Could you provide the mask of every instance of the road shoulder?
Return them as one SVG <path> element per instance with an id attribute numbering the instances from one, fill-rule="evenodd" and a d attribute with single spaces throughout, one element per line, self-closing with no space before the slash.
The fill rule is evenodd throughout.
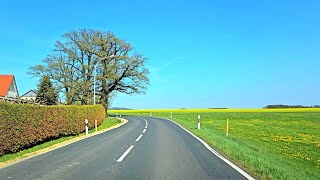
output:
<path id="1" fill-rule="evenodd" d="M 252 180 L 256 179 L 254 177 L 250 175 L 245 171 L 241 168 L 236 165 L 225 157 L 215 150 L 208 144 L 203 140 L 184 127 L 178 123 L 170 119 L 165 118 L 161 118 L 157 117 L 157 118 L 169 121 L 175 124 L 182 129 L 192 136 L 202 144 L 213 154 L 223 161 L 231 167 L 238 172 L 247 179 Z"/>

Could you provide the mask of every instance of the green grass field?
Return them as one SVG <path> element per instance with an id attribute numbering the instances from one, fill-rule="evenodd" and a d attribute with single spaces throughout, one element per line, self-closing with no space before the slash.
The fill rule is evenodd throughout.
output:
<path id="1" fill-rule="evenodd" d="M 1 156 L 0 157 L 0 162 L 5 162 L 19 157 L 23 157 L 28 154 L 45 148 L 62 142 L 72 139 L 76 137 L 83 136 L 85 135 L 85 133 L 81 133 L 81 134 L 74 136 L 69 136 L 63 137 L 53 140 L 43 143 L 27 149 L 19 151 L 20 152 L 8 154 Z M 115 118 L 109 117 L 110 118 L 106 118 L 101 125 L 97 127 L 98 131 L 106 129 L 120 123 L 121 121 Z M 93 129 L 89 130 L 89 134 L 95 132 L 95 131 L 94 127 Z"/>
<path id="2" fill-rule="evenodd" d="M 170 118 L 170 112 L 173 112 L 173 120 L 185 127 L 204 140 L 217 150 L 239 165 L 246 168 L 259 177 L 265 179 L 320 179 L 320 109 L 220 109 L 184 109 L 180 110 L 120 110 L 109 111 L 110 114 L 137 115 L 150 116 L 151 111 L 153 116 L 166 118 Z M 197 130 L 197 116 L 201 114 L 201 130 Z M 226 127 L 227 119 L 229 119 L 229 137 L 226 137 Z"/>

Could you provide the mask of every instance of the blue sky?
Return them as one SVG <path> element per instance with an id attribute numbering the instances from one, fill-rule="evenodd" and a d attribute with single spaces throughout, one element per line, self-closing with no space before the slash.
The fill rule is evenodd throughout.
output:
<path id="1" fill-rule="evenodd" d="M 130 42 L 138 52 L 142 53 L 150 59 L 147 65 L 150 71 L 150 85 L 146 95 L 137 95 L 131 96 L 120 94 L 113 101 L 113 106 L 136 108 L 197 108 L 218 107 L 243 108 L 262 107 L 269 104 L 296 104 L 309 105 L 320 104 L 320 5 L 320 1 L 203 1 L 184 1 L 180 0 L 172 1 L 144 1 L 140 0 L 132 1 L 74 1 L 70 0 L 42 1 L 1 1 L 0 12 L 0 74 L 15 74 L 20 96 L 30 89 L 35 89 L 38 82 L 27 74 L 29 66 L 40 64 L 42 59 L 50 53 L 56 40 L 60 39 L 61 35 L 69 31 L 84 28 L 91 28 L 106 31 L 112 31 L 120 38 Z"/>

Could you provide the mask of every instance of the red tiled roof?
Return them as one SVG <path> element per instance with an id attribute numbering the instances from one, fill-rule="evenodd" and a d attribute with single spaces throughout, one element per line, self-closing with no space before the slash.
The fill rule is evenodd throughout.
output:
<path id="1" fill-rule="evenodd" d="M 0 96 L 6 96 L 10 87 L 12 81 L 14 77 L 13 75 L 0 75 Z"/>

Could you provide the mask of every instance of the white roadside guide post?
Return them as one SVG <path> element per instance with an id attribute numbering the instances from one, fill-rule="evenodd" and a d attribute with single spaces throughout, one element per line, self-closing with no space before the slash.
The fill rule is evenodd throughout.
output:
<path id="1" fill-rule="evenodd" d="M 88 135 L 88 121 L 89 120 L 85 119 L 85 127 L 86 135 Z"/>
<path id="2" fill-rule="evenodd" d="M 170 119 L 172 119 L 172 112 L 170 112 Z"/>
<path id="3" fill-rule="evenodd" d="M 198 129 L 200 129 L 200 115 L 198 115 Z"/>

